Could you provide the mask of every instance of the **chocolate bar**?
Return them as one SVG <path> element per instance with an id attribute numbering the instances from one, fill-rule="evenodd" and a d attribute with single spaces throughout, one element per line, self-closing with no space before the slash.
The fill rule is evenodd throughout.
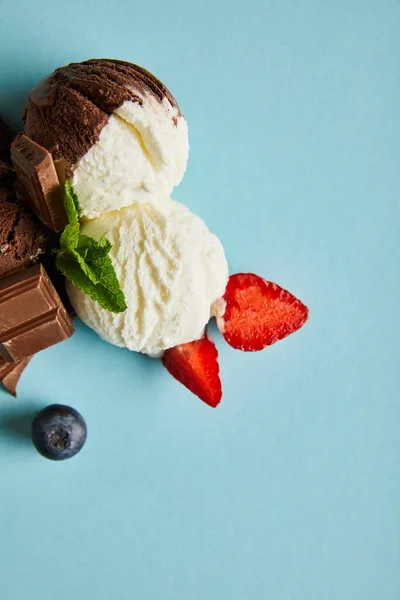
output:
<path id="1" fill-rule="evenodd" d="M 0 355 L 0 380 L 6 390 L 16 397 L 17 396 L 16 389 L 20 378 L 23 372 L 30 361 L 32 357 L 27 357 L 20 360 L 16 362 L 8 362 Z"/>
<path id="2" fill-rule="evenodd" d="M 49 152 L 24 134 L 20 134 L 14 141 L 11 148 L 11 156 L 23 197 L 40 220 L 52 230 L 56 232 L 61 231 L 67 223 L 67 218 L 63 202 L 63 189 L 57 172 L 62 173 L 61 165 L 57 165 L 58 171 Z"/>
<path id="3" fill-rule="evenodd" d="M 14 362 L 32 355 L 44 349 L 70 337 L 74 331 L 71 319 L 68 315 L 55 289 L 42 265 L 35 265 L 29 268 L 4 278 L 0 280 L 0 353 L 7 361 Z"/>

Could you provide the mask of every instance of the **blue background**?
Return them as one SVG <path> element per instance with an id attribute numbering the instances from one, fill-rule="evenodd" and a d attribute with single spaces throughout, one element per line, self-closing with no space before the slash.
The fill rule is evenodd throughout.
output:
<path id="1" fill-rule="evenodd" d="M 289 289 L 309 305 L 312 317 L 302 331 L 260 354 L 248 355 L 233 351 L 217 336 L 224 387 L 223 404 L 213 412 L 172 379 L 159 363 L 107 345 L 81 325 L 72 339 L 35 357 L 22 379 L 18 401 L 0 392 L 0 580 L 2 600 L 92 599 L 145 600 L 398 600 L 400 596 L 400 488 L 399 325 L 400 3 L 396 0 L 284 0 L 122 1 L 114 10 L 106 0 L 13 2 L 0 0 L 0 110 L 17 127 L 26 95 L 35 82 L 58 65 L 97 56 L 116 57 L 140 63 L 161 78 L 175 94 L 190 125 L 191 155 L 185 180 L 173 196 L 199 214 L 223 242 L 232 271 L 253 270 Z M 88 443 L 78 458 L 59 464 L 46 461 L 34 452 L 23 432 L 32 411 L 53 402 L 70 403 L 82 412 L 89 426 Z"/>

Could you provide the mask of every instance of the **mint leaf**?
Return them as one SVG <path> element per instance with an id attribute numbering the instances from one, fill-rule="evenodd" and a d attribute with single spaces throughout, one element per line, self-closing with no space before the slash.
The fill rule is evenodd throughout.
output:
<path id="1" fill-rule="evenodd" d="M 84 274 L 95 284 L 99 283 L 100 281 L 95 271 L 93 271 L 91 267 L 88 263 L 86 259 L 80 253 L 75 250 L 71 250 L 70 255 L 75 261 L 79 266 Z"/>
<path id="2" fill-rule="evenodd" d="M 79 224 L 76 226 L 69 223 L 64 229 L 60 237 L 60 247 L 66 250 L 71 250 L 75 249 L 78 243 L 79 237 Z"/>
<path id="3" fill-rule="evenodd" d="M 64 188 L 64 204 L 69 224 L 64 229 L 60 238 L 60 246 L 66 250 L 70 250 L 76 248 L 78 242 L 80 229 L 79 218 L 80 211 L 78 199 L 74 193 L 70 183 L 66 181 Z"/>
<path id="4" fill-rule="evenodd" d="M 109 253 L 113 245 L 105 237 L 98 241 L 86 235 L 80 235 L 80 225 L 79 221 L 80 209 L 78 199 L 70 183 L 66 181 L 64 189 L 64 203 L 69 223 L 64 229 L 60 237 L 60 248 L 52 251 L 56 256 L 55 264 L 58 270 L 77 287 L 107 310 L 118 313 L 126 310 L 125 298 L 114 269 Z"/>
<path id="5" fill-rule="evenodd" d="M 55 258 L 55 264 L 58 270 L 70 281 L 78 288 L 93 298 L 89 292 L 90 289 L 94 288 L 94 284 L 83 272 L 79 264 L 74 259 L 74 258 L 68 255 L 60 255 Z"/>
<path id="6" fill-rule="evenodd" d="M 115 313 L 120 313 L 126 311 L 126 305 L 124 296 L 121 290 L 117 293 L 104 287 L 101 283 L 95 284 L 82 270 L 80 266 L 72 257 L 59 255 L 56 259 L 55 263 L 58 270 L 76 287 L 80 289 L 87 295 L 99 304 L 103 308 Z"/>
<path id="7" fill-rule="evenodd" d="M 98 242 L 89 236 L 81 235 L 79 238 L 76 250 L 72 252 L 83 271 L 94 283 L 102 282 L 108 289 L 114 289 L 118 281 L 110 258 L 108 254 L 112 247 L 112 244 L 104 238 Z M 112 277 L 112 284 L 104 283 L 109 280 L 110 276 Z"/>
<path id="8" fill-rule="evenodd" d="M 77 197 L 73 190 L 72 185 L 67 180 L 64 185 L 64 203 L 69 223 L 72 224 L 79 224 L 79 217 L 81 212 L 79 202 Z"/>
<path id="9" fill-rule="evenodd" d="M 104 237 L 100 239 L 98 243 L 99 247 L 100 248 L 107 254 L 109 253 L 112 247 L 112 245 L 110 241 L 106 238 Z"/>
<path id="10" fill-rule="evenodd" d="M 87 263 L 92 273 L 95 273 L 100 283 L 117 297 L 121 300 L 121 307 L 122 305 L 122 299 L 126 309 L 124 296 L 119 284 L 111 259 L 108 254 L 106 256 L 90 259 Z"/>
<path id="11" fill-rule="evenodd" d="M 107 238 L 102 238 L 99 242 L 90 237 L 86 235 L 80 235 L 76 249 L 82 256 L 106 256 L 110 251 L 112 247 L 111 243 Z"/>

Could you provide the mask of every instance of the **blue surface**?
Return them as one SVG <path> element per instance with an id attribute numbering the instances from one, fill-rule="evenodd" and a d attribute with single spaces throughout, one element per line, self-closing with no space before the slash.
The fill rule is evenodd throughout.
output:
<path id="1" fill-rule="evenodd" d="M 105 0 L 12 2 L 0 0 L 0 109 L 16 126 L 27 92 L 37 80 L 60 64 L 95 56 L 109 56 L 134 61 L 156 73 L 174 92 L 188 121 L 191 138 L 191 155 L 186 177 L 174 196 L 202 216 L 223 241 L 232 271 L 253 270 L 289 289 L 309 305 L 312 317 L 304 330 L 260 354 L 246 355 L 233 351 L 217 336 L 225 395 L 222 405 L 214 412 L 178 385 L 157 362 L 108 346 L 82 325 L 72 339 L 37 356 L 23 376 L 18 401 L 0 392 L 0 587 L 2 600 L 71 600 L 205 600 L 398 600 L 400 596 L 400 499 L 399 312 L 400 6 L 398 0 L 289 0 L 124 2 L 113 12 Z M 35 453 L 22 433 L 32 411 L 52 402 L 71 403 L 85 416 L 90 430 L 87 445 L 79 456 L 62 464 L 48 462 Z"/>

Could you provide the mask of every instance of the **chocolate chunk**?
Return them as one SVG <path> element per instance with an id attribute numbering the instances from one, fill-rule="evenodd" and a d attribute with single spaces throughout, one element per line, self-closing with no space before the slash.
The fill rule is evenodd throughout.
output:
<path id="1" fill-rule="evenodd" d="M 41 263 L 45 269 L 61 300 L 66 310 L 68 315 L 73 319 L 76 315 L 76 314 L 73 308 L 66 290 L 66 279 L 56 267 L 55 264 L 54 257 L 49 253 L 42 257 L 41 258 Z"/>
<path id="2" fill-rule="evenodd" d="M 36 265 L 0 280 L 0 354 L 8 361 L 18 361 L 70 337 L 74 331 L 72 322 L 46 272 L 42 265 Z"/>
<path id="3" fill-rule="evenodd" d="M 25 199 L 30 205 L 33 211 L 45 225 L 54 231 L 58 232 L 68 223 L 63 202 L 63 192 L 51 154 L 44 148 L 30 139 L 26 135 L 20 134 L 12 144 L 11 155 L 19 183 L 26 192 Z"/>
<path id="4" fill-rule="evenodd" d="M 10 160 L 10 150 L 12 139 L 12 134 L 10 130 L 0 116 L 0 161 L 9 162 Z"/>
<path id="5" fill-rule="evenodd" d="M 94 59 L 79 63 L 72 63 L 55 71 L 37 85 L 31 93 L 24 114 L 24 132 L 33 140 L 50 151 L 54 159 L 65 158 L 70 168 L 74 167 L 77 163 L 98 140 L 103 127 L 108 123 L 109 116 L 127 100 L 141 104 L 144 95 L 150 95 L 160 102 L 167 98 L 172 106 L 177 107 L 176 101 L 167 88 L 151 73 L 139 66 L 123 61 L 107 59 Z"/>
<path id="6" fill-rule="evenodd" d="M 16 397 L 17 395 L 16 389 L 20 378 L 23 372 L 30 361 L 32 357 L 27 357 L 15 362 L 8 362 L 0 355 L 0 380 L 6 390 Z"/>

